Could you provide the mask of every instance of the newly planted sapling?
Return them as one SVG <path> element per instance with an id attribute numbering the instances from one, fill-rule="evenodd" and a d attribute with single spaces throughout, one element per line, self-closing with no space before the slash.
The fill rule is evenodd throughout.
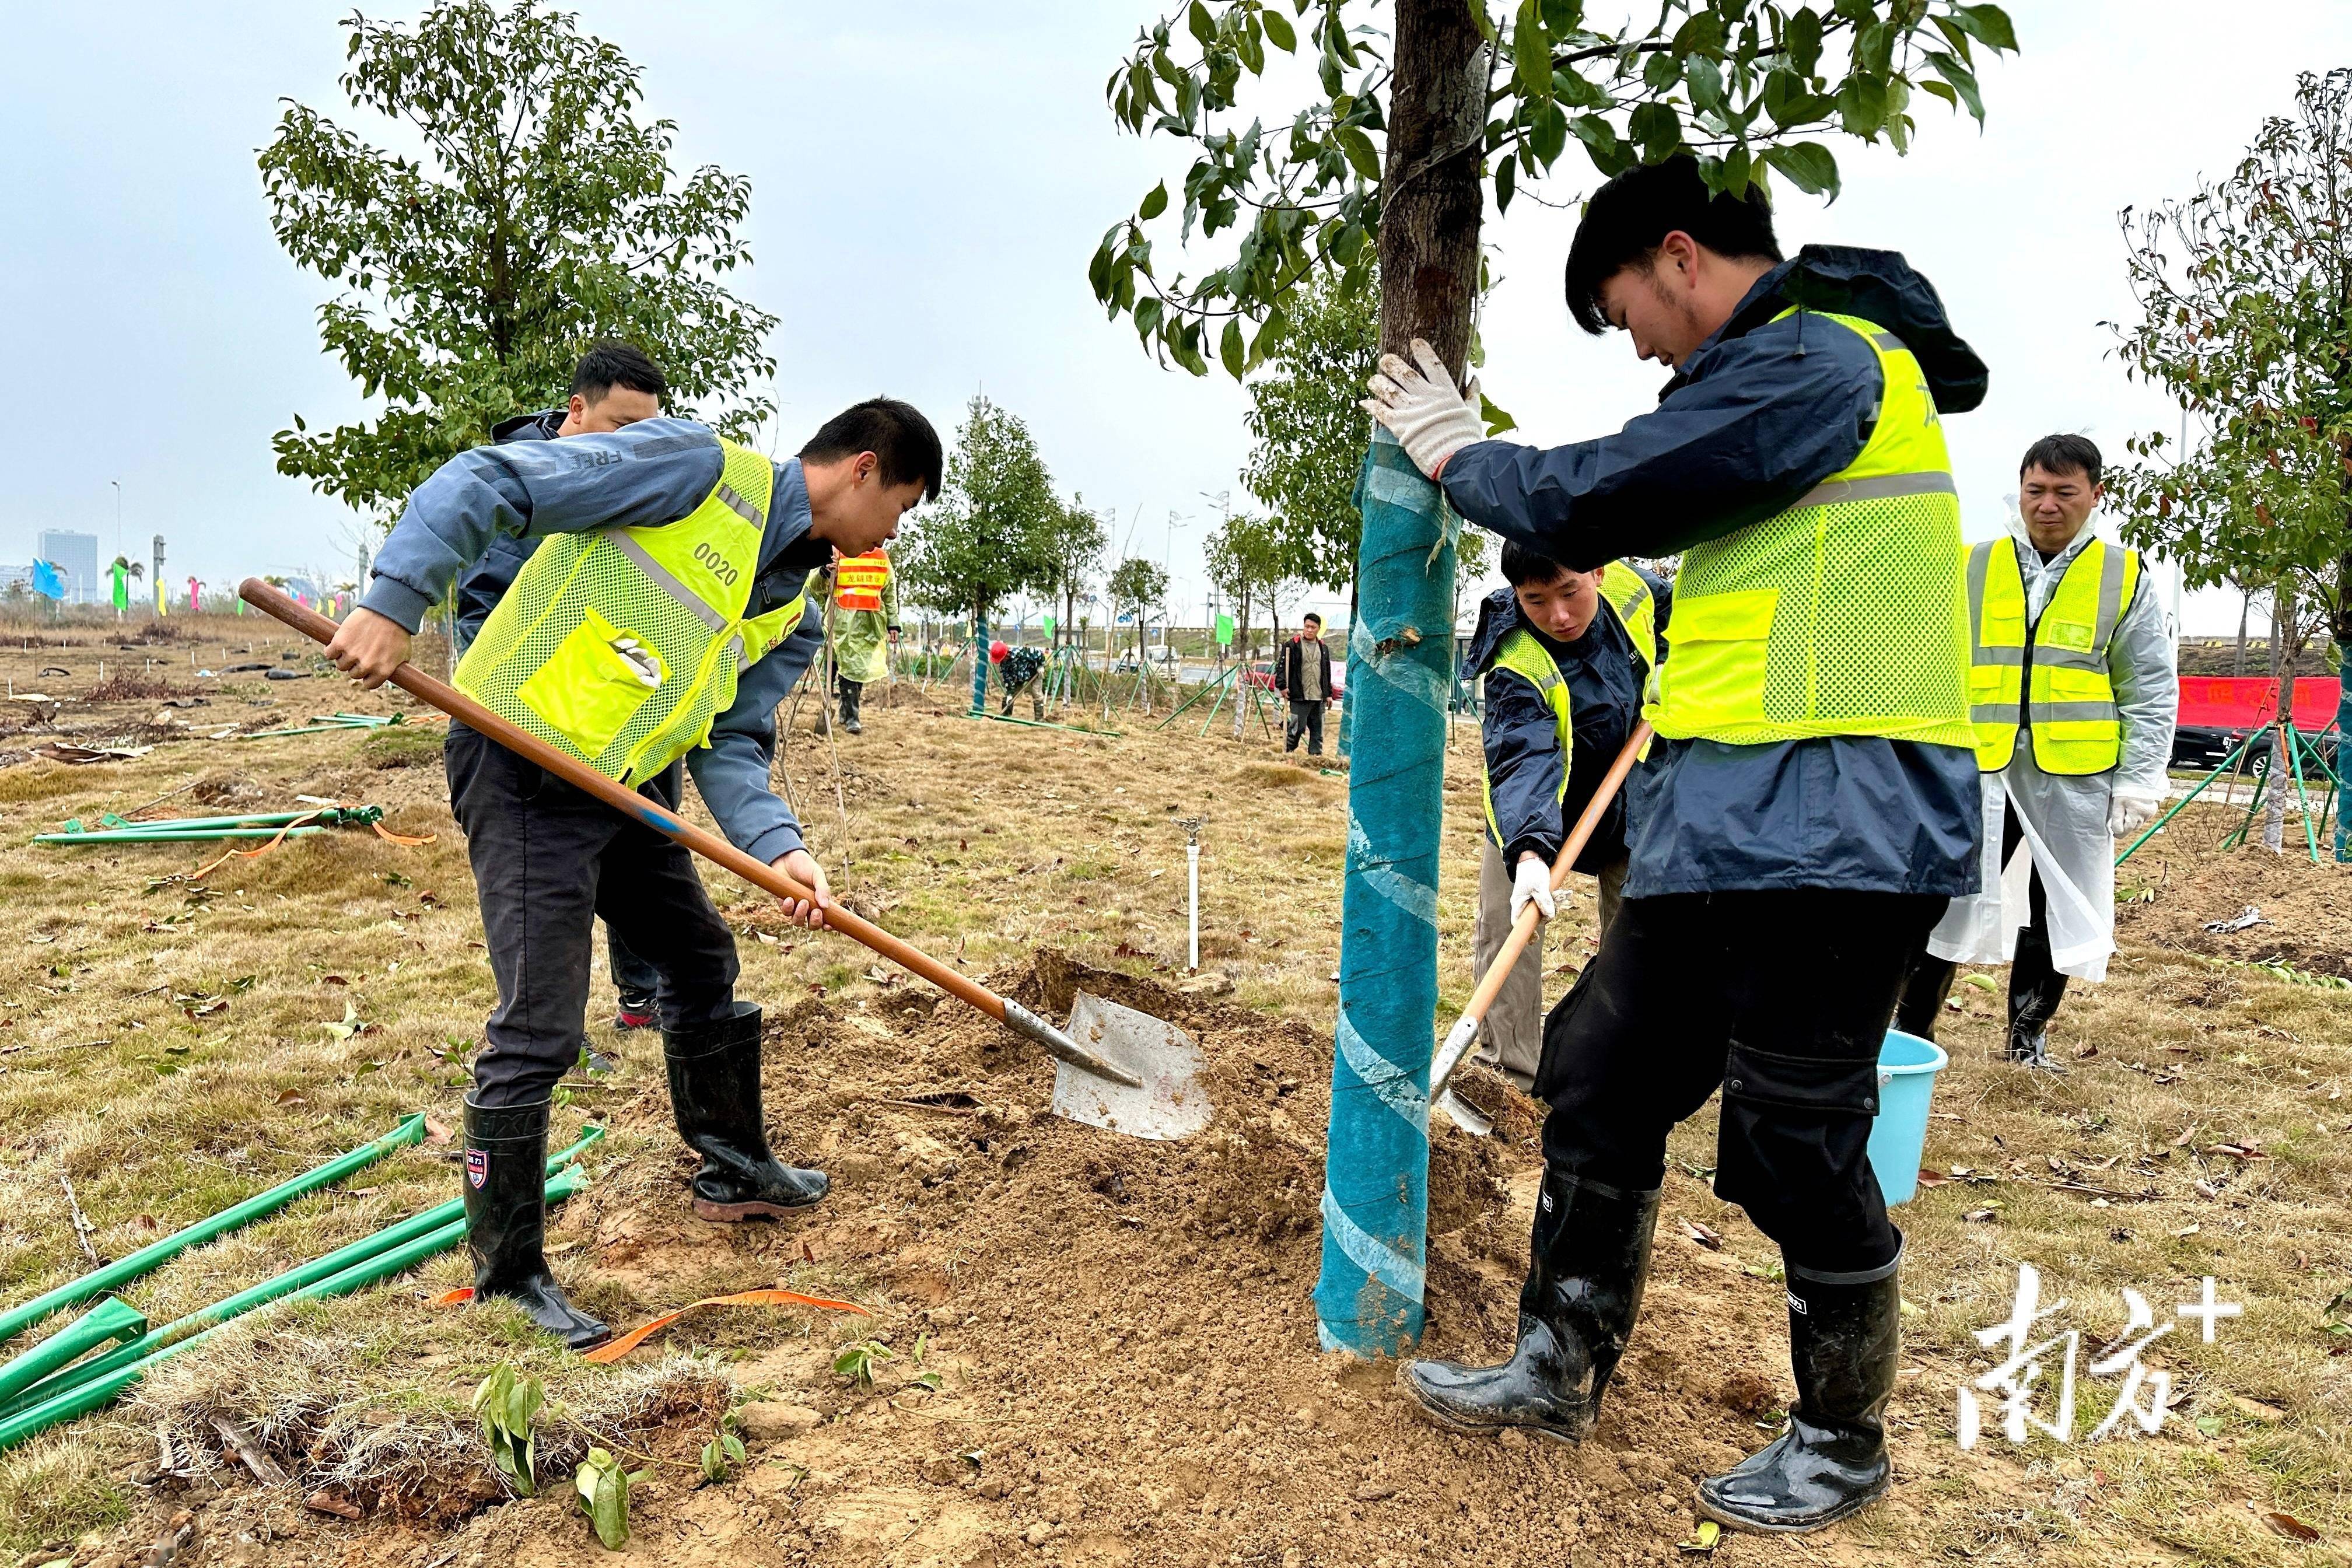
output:
<path id="1" fill-rule="evenodd" d="M 574 1490 L 600 1541 L 609 1550 L 618 1551 L 629 1540 L 629 1492 L 632 1485 L 644 1482 L 650 1471 L 628 1472 L 615 1456 L 601 1447 L 592 1447 L 574 1474 Z"/>
<path id="2" fill-rule="evenodd" d="M 501 1363 L 477 1388 L 472 1402 L 497 1467 L 524 1497 L 535 1496 L 535 1420 L 545 1402 L 544 1385 L 536 1375 L 520 1375 L 511 1364 Z"/>
<path id="3" fill-rule="evenodd" d="M 869 1339 L 852 1342 L 842 1349 L 833 1362 L 833 1372 L 849 1380 L 852 1387 L 871 1388 L 875 1383 L 874 1369 L 882 1363 L 895 1358 L 896 1352 L 879 1340 Z"/>

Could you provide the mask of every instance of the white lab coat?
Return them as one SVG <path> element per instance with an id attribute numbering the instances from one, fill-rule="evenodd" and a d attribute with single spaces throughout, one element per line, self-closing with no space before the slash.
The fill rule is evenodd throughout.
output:
<path id="1" fill-rule="evenodd" d="M 2093 775 L 2054 775 L 2041 771 L 2022 733 L 2011 763 L 1983 791 L 1984 830 L 1981 892 L 1955 900 L 1927 942 L 1930 953 L 1950 961 L 1980 964 L 2007 963 L 2014 958 L 2017 934 L 2029 921 L 2029 873 L 2038 868 L 2043 885 L 2053 964 L 2060 973 L 2101 982 L 2114 944 L 2114 839 L 2107 830 L 2111 790 L 2117 784 L 2163 797 L 2179 701 L 2174 643 L 2152 574 L 2144 569 L 2135 595 L 2120 617 L 2107 654 L 2122 725 L 2122 754 L 2116 771 Z M 2037 624 L 2068 566 L 2095 535 L 2090 525 L 2046 566 L 2028 541 L 2022 521 L 2012 515 L 2010 531 L 2025 585 L 2029 623 Z M 2015 810 L 2022 836 L 2017 855 L 2006 868 L 2000 862 L 2005 814 Z"/>

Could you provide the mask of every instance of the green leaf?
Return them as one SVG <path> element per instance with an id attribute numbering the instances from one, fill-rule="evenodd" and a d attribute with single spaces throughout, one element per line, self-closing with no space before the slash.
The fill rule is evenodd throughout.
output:
<path id="1" fill-rule="evenodd" d="M 1670 103 L 1652 101 L 1639 105 L 1628 118 L 1628 129 L 1633 139 L 1640 144 L 1644 161 L 1652 163 L 1661 162 L 1673 155 L 1682 145 L 1682 126 L 1679 114 Z"/>
<path id="2" fill-rule="evenodd" d="M 1236 316 L 1228 318 L 1222 331 L 1219 351 L 1221 362 L 1228 373 L 1237 381 L 1242 379 L 1246 348 L 1240 319 Z"/>
<path id="3" fill-rule="evenodd" d="M 1505 158 L 1496 169 L 1494 179 L 1498 216 L 1506 214 L 1515 193 L 1517 163 L 1517 158 Z"/>
<path id="4" fill-rule="evenodd" d="M 1648 56 L 1643 65 L 1643 79 L 1645 86 L 1653 92 L 1663 92 L 1670 89 L 1680 78 L 1680 68 L 1670 53 L 1661 52 Z"/>
<path id="5" fill-rule="evenodd" d="M 2005 12 L 1997 4 L 1955 5 L 1953 15 L 1958 25 L 1989 47 L 2005 52 L 2015 52 L 2019 47 L 2012 24 Z"/>
<path id="6" fill-rule="evenodd" d="M 1840 88 L 1838 98 L 1843 129 L 1850 134 L 1869 140 L 1885 125 L 1889 106 L 1887 79 L 1870 73 L 1857 73 L 1849 77 Z"/>
<path id="7" fill-rule="evenodd" d="M 1143 297 L 1136 301 L 1132 311 L 1135 326 L 1139 335 L 1148 339 L 1161 324 L 1165 308 L 1161 300 L 1156 295 Z"/>
<path id="8" fill-rule="evenodd" d="M 1498 42 L 1498 33 L 1483 0 L 1466 0 L 1473 18 L 1483 38 L 1491 46 Z"/>
<path id="9" fill-rule="evenodd" d="M 1820 16 L 1809 8 L 1801 8 L 1790 16 L 1785 28 L 1783 40 L 1790 65 L 1802 76 L 1809 78 L 1818 74 L 1822 37 L 1822 24 Z"/>
<path id="10" fill-rule="evenodd" d="M 1542 0 L 1541 10 L 1545 27 L 1554 39 L 1561 38 L 1580 27 L 1582 17 L 1581 0 Z"/>
<path id="11" fill-rule="evenodd" d="M 1487 437 L 1492 437 L 1517 427 L 1516 420 L 1510 414 L 1493 402 L 1481 388 L 1480 392 L 1481 416 L 1486 422 Z"/>
<path id="12" fill-rule="evenodd" d="M 1290 22 L 1271 5 L 1260 13 L 1266 37 L 1276 47 L 1286 53 L 1296 51 L 1297 35 Z"/>
<path id="13" fill-rule="evenodd" d="M 1547 169 L 1556 161 L 1564 148 L 1569 131 L 1568 116 L 1559 104 L 1547 100 L 1533 105 L 1529 140 L 1530 148 L 1538 163 Z"/>
<path id="14" fill-rule="evenodd" d="M 1137 210 L 1139 219 L 1148 222 L 1160 216 L 1166 209 L 1169 204 L 1169 197 L 1164 180 L 1160 183 L 1143 198 Z"/>
<path id="15" fill-rule="evenodd" d="M 1548 99 L 1551 89 L 1550 41 L 1542 20 L 1538 0 L 1521 0 L 1514 25 L 1512 48 L 1514 89 L 1524 100 Z"/>
<path id="16" fill-rule="evenodd" d="M 1692 106 L 1699 110 L 1715 110 L 1722 104 L 1724 92 L 1721 70 L 1714 60 L 1705 56 L 1695 55 L 1686 58 L 1684 74 Z"/>
<path id="17" fill-rule="evenodd" d="M 1188 26 L 1194 38 L 1205 47 L 1213 46 L 1217 38 L 1216 23 L 1202 0 L 1192 0 L 1187 17 Z"/>
<path id="18" fill-rule="evenodd" d="M 628 1491 L 630 1478 L 617 1459 L 605 1449 L 592 1447 L 574 1475 L 574 1488 L 599 1539 L 608 1550 L 619 1551 L 629 1540 L 628 1511 Z"/>
<path id="19" fill-rule="evenodd" d="M 1763 153 L 1768 163 L 1807 194 L 1829 194 L 1833 200 L 1839 189 L 1839 176 L 1835 160 L 1828 149 L 1814 142 L 1771 146 Z"/>
<path id="20" fill-rule="evenodd" d="M 1955 93 L 1964 102 L 1974 119 L 1981 125 L 1985 115 L 1978 81 L 1973 72 L 1954 56 L 1942 51 L 1927 50 L 1923 56 L 1949 87 L 1949 90 L 1937 94 L 1950 102 Z M 1943 84 L 1924 80 L 1921 85 L 1931 92 Z"/>
<path id="21" fill-rule="evenodd" d="M 1377 183 L 1381 175 L 1379 154 L 1370 137 L 1360 126 L 1344 126 L 1334 130 L 1333 136 L 1349 163 L 1360 176 L 1369 183 Z"/>

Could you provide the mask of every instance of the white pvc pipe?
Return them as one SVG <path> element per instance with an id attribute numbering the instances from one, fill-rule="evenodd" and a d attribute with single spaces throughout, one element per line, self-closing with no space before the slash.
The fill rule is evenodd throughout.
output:
<path id="1" fill-rule="evenodd" d="M 1196 972 L 1199 967 L 1199 871 L 1200 847 L 1197 840 L 1188 841 L 1189 920 L 1189 942 L 1188 969 Z"/>

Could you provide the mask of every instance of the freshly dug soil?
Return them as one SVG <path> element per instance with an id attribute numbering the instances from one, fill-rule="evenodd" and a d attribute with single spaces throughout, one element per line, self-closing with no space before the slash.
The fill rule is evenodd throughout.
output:
<path id="1" fill-rule="evenodd" d="M 2168 855 L 2153 844 L 2120 868 L 2117 914 L 2118 943 L 2151 945 L 2242 962 L 2284 963 L 2309 973 L 2352 977 L 2352 868 L 2327 860 L 2315 866 L 2296 835 L 2286 854 L 2275 854 L 2255 844 L 2221 854 Z M 2262 921 L 2233 932 L 2210 932 L 2205 925 L 2234 920 L 2250 905 L 2259 911 Z M 2126 887 L 2144 889 L 2147 901 L 2126 901 Z"/>

